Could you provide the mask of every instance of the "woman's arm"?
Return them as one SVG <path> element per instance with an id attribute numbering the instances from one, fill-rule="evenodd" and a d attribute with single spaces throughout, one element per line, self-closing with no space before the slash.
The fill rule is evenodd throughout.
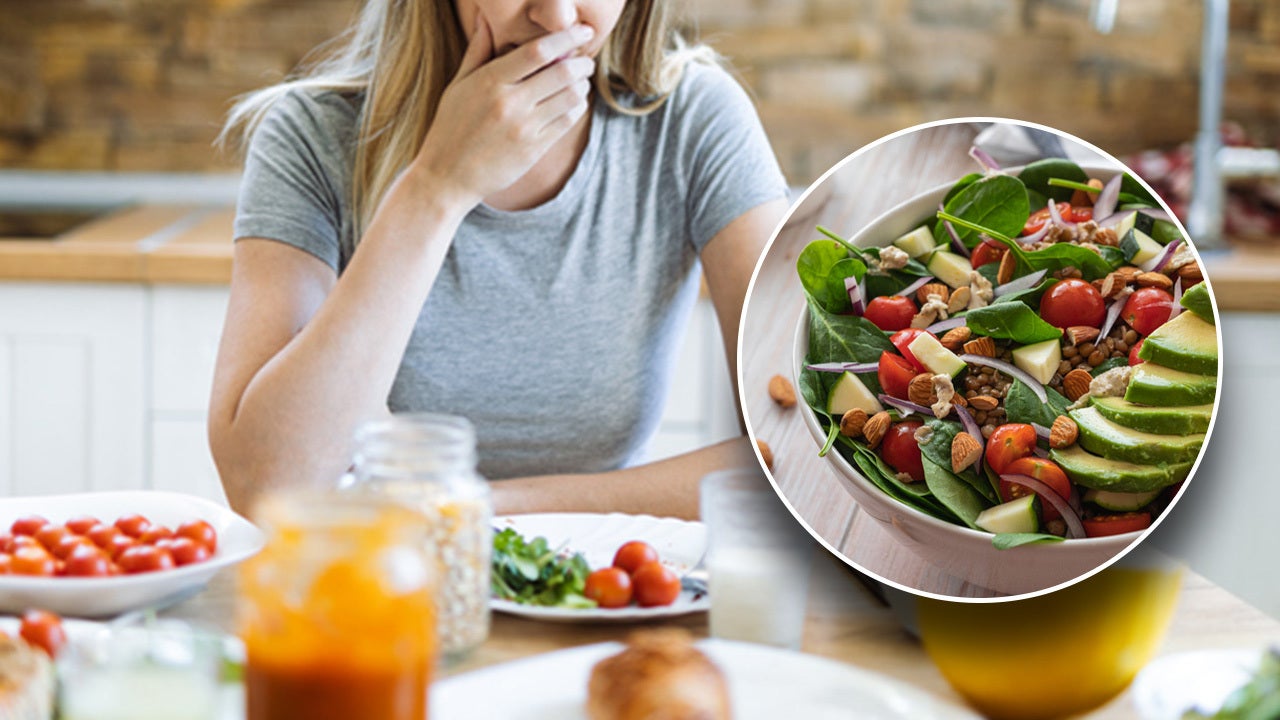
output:
<path id="1" fill-rule="evenodd" d="M 501 514 L 533 512 L 630 512 L 697 519 L 698 515 L 698 481 L 709 472 L 730 468 L 759 468 L 757 459 L 746 437 L 739 437 L 660 461 L 604 474 L 542 476 L 492 482 L 495 511 Z M 702 253 L 704 273 L 720 326 L 737 402 L 736 347 L 742 306 L 757 259 L 785 211 L 786 202 L 779 200 L 762 204 L 734 220 L 708 242 Z"/>

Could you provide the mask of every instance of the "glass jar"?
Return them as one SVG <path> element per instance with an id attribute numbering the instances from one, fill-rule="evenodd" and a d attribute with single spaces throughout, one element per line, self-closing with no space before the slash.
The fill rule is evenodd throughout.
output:
<path id="1" fill-rule="evenodd" d="M 245 677 L 247 720 L 340 719 L 357 717 L 367 720 L 426 720 L 429 682 L 438 656 L 434 602 L 434 558 L 427 550 L 428 523 L 419 513 L 389 499 L 343 493 L 289 492 L 268 496 L 254 516 L 269 538 L 263 550 L 240 567 L 237 621 L 247 654 Z"/>
<path id="2" fill-rule="evenodd" d="M 437 560 L 437 583 L 438 634 L 443 652 L 448 660 L 457 660 L 485 641 L 489 631 L 490 560 L 492 547 L 492 508 L 488 484 L 476 471 L 475 431 L 465 418 L 438 414 L 404 414 L 362 425 L 357 432 L 354 461 L 355 489 L 393 497 L 425 515 L 430 523 L 432 548 Z"/>

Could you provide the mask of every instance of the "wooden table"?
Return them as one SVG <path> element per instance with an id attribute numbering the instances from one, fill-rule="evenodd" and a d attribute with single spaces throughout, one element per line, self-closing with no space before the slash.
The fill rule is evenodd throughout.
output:
<path id="1" fill-rule="evenodd" d="M 802 650 L 893 677 L 951 701 L 961 703 L 917 642 L 900 624 L 893 611 L 868 592 L 849 568 L 820 549 L 815 554 Z M 1207 648 L 1262 648 L 1280 643 L 1280 623 L 1195 574 L 1186 575 L 1177 611 L 1160 654 Z M 546 623 L 495 614 L 490 639 L 461 663 L 444 669 L 444 677 L 568 647 L 622 639 L 635 625 L 577 625 Z M 234 573 L 223 573 L 201 595 L 164 613 L 225 632 L 233 631 Z M 1137 717 L 1127 692 L 1086 717 L 1099 720 Z M 686 628 L 697 637 L 707 636 L 706 616 L 700 613 L 665 623 Z"/>

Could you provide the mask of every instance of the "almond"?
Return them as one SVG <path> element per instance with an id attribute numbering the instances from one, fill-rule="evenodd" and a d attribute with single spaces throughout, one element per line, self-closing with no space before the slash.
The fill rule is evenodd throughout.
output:
<path id="1" fill-rule="evenodd" d="M 950 299 L 950 289 L 947 285 L 939 283 L 928 283 L 918 289 L 916 294 L 918 301 L 922 304 L 926 303 L 931 295 L 938 295 L 941 301 L 945 303 Z"/>
<path id="2" fill-rule="evenodd" d="M 1062 382 L 1064 393 L 1068 398 L 1074 402 L 1088 393 L 1093 378 L 1089 371 L 1080 368 L 1076 368 L 1067 373 Z"/>
<path id="3" fill-rule="evenodd" d="M 964 344 L 971 338 L 972 334 L 971 330 L 966 326 L 959 326 L 948 331 L 940 338 L 940 342 L 944 347 L 953 352 L 959 352 Z"/>
<path id="4" fill-rule="evenodd" d="M 840 428 L 839 432 L 843 435 L 849 437 L 856 437 L 861 435 L 868 418 L 866 411 L 861 408 L 853 408 L 844 413 L 840 420 Z"/>
<path id="5" fill-rule="evenodd" d="M 1060 415 L 1054 421 L 1050 429 L 1049 443 L 1051 448 L 1059 449 L 1068 447 L 1076 442 L 1078 435 L 1078 426 L 1071 418 L 1065 415 Z"/>
<path id="6" fill-rule="evenodd" d="M 772 469 L 773 465 L 773 454 L 768 444 L 765 441 L 757 439 L 757 444 L 760 456 L 764 463 L 767 469 Z"/>
<path id="7" fill-rule="evenodd" d="M 953 471 L 960 472 L 977 462 L 982 453 L 982 447 L 978 440 L 967 432 L 960 432 L 954 438 L 951 445 L 951 462 Z"/>
<path id="8" fill-rule="evenodd" d="M 1100 332 L 1098 328 L 1086 326 L 1072 326 L 1065 329 L 1067 341 L 1069 345 L 1078 345 L 1095 340 L 1099 336 Z"/>
<path id="9" fill-rule="evenodd" d="M 1116 273 L 1112 272 L 1100 280 L 1093 281 L 1095 286 L 1103 297 L 1109 299 L 1118 295 L 1128 283 Z"/>
<path id="10" fill-rule="evenodd" d="M 963 349 L 966 354 L 980 355 L 987 357 L 996 357 L 997 354 L 994 340 L 990 337 L 982 336 L 964 343 Z"/>
<path id="11" fill-rule="evenodd" d="M 929 406 L 937 401 L 937 395 L 934 389 L 933 382 L 933 374 L 928 372 L 916 375 L 910 382 L 908 388 L 908 400 L 919 405 Z"/>
<path id="12" fill-rule="evenodd" d="M 881 411 L 869 418 L 863 428 L 863 434 L 869 447 L 875 449 L 884 437 L 888 430 L 891 422 L 890 414 L 886 411 Z"/>
<path id="13" fill-rule="evenodd" d="M 967 309 L 971 295 L 971 289 L 967 286 L 962 286 L 953 291 L 948 302 L 948 312 L 953 314 Z"/>
<path id="14" fill-rule="evenodd" d="M 1141 269 L 1134 266 L 1124 266 L 1117 269 L 1113 274 L 1115 275 L 1126 284 L 1133 282 L 1135 278 L 1143 273 Z"/>
<path id="15" fill-rule="evenodd" d="M 789 408 L 795 406 L 797 402 L 797 398 L 795 389 L 791 382 L 781 375 L 774 375 L 769 382 L 768 389 L 770 397 L 780 406 L 784 408 Z"/>
<path id="16" fill-rule="evenodd" d="M 969 399 L 969 404 L 976 410 L 986 412 L 994 409 L 999 406 L 999 401 L 995 398 L 985 395 L 978 395 Z"/>
<path id="17" fill-rule="evenodd" d="M 1177 276 L 1181 279 L 1184 290 L 1198 283 L 1203 281 L 1203 273 L 1197 263 L 1190 263 L 1177 269 Z"/>
<path id="18" fill-rule="evenodd" d="M 997 284 L 1003 285 L 1011 281 L 1016 268 L 1017 261 L 1013 252 L 1007 252 L 1002 256 L 997 273 Z"/>
<path id="19" fill-rule="evenodd" d="M 1162 273 L 1156 272 L 1145 272 L 1138 275 L 1135 279 L 1136 283 L 1141 287 L 1154 287 L 1167 290 L 1172 287 L 1173 281 L 1167 276 Z"/>

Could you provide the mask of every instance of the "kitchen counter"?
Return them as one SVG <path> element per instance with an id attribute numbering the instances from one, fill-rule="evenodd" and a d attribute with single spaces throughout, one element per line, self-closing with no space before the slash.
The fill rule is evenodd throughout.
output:
<path id="1" fill-rule="evenodd" d="M 52 238 L 0 238 L 0 280 L 41 280 L 138 283 L 145 284 L 228 284 L 231 278 L 233 209 L 225 206 L 141 205 L 113 212 Z"/>

